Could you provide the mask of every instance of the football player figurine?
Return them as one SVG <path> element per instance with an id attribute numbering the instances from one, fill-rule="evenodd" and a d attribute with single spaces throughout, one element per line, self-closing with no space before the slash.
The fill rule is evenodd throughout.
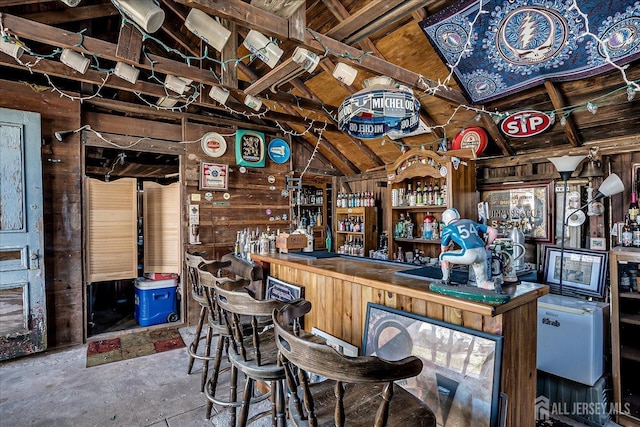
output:
<path id="1" fill-rule="evenodd" d="M 440 260 L 443 277 L 441 282 L 450 286 L 450 263 L 472 265 L 475 274 L 477 287 L 488 290 L 495 290 L 495 284 L 487 277 L 487 253 L 486 249 L 496 238 L 499 232 L 495 228 L 466 219 L 461 219 L 458 211 L 454 208 L 449 208 L 442 213 L 442 220 L 445 226 L 441 234 L 441 249 Z M 457 244 L 461 249 L 457 250 L 450 250 L 452 242 Z M 480 237 L 479 232 L 484 233 L 487 238 L 486 242 Z"/>

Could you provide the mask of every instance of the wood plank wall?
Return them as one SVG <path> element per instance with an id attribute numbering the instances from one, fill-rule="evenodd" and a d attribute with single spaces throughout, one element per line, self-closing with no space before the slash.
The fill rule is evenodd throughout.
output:
<path id="1" fill-rule="evenodd" d="M 47 304 L 47 335 L 49 348 L 69 346 L 82 343 L 84 326 L 82 287 L 81 197 L 80 138 L 79 134 L 70 135 L 61 143 L 54 138 L 54 132 L 79 129 L 80 125 L 81 109 L 80 103 L 61 96 L 48 88 L 14 82 L 0 80 L 0 107 L 40 113 L 43 143 L 42 150 L 42 164 L 44 199 L 45 284 Z"/>

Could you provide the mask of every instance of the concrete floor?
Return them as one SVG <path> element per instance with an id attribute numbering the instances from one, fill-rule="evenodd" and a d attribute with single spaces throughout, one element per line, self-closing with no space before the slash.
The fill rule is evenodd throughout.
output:
<path id="1" fill-rule="evenodd" d="M 44 427 L 89 426 L 195 427 L 228 426 L 226 410 L 215 414 L 210 420 L 206 420 L 206 397 L 200 392 L 201 364 L 197 360 L 192 375 L 187 375 L 188 357 L 187 349 L 183 348 L 132 359 L 86 368 L 86 345 L 37 355 L 0 363 L 0 427 L 40 426 Z M 192 342 L 194 327 L 180 329 L 184 341 L 187 345 Z M 271 425 L 269 418 L 262 418 L 251 427 L 265 427 Z M 562 418 L 569 426 L 584 426 L 573 420 Z M 268 408 L 269 403 L 264 401 L 257 410 Z M 219 390 L 226 390 L 227 385 L 221 382 Z M 223 374 L 222 381 L 228 381 L 228 374 Z M 606 427 L 618 425 L 610 422 Z"/>
<path id="2" fill-rule="evenodd" d="M 40 426 L 44 427 L 67 426 L 95 426 L 206 427 L 227 425 L 226 413 L 215 414 L 210 420 L 206 420 L 206 397 L 200 390 L 200 362 L 196 361 L 193 374 L 187 376 L 188 356 L 186 348 L 178 349 L 137 358 L 86 368 L 86 345 L 0 363 L 0 427 Z M 192 340 L 193 328 L 185 328 L 180 331 L 187 346 Z M 267 418 L 257 421 L 254 426 L 271 425 Z M 263 402 L 263 407 L 269 403 Z"/>

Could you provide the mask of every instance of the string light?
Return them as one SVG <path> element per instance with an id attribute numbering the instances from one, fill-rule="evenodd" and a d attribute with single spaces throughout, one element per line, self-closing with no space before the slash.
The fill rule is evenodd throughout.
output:
<path id="1" fill-rule="evenodd" d="M 602 49 L 606 56 L 605 61 L 620 72 L 625 85 L 597 98 L 588 101 L 584 104 L 568 106 L 545 112 L 554 123 L 556 113 L 560 118 L 560 125 L 565 126 L 569 115 L 576 110 L 585 109 L 593 114 L 597 113 L 599 105 L 608 105 L 603 100 L 616 96 L 619 91 L 625 91 L 627 100 L 632 101 L 640 90 L 640 80 L 630 81 L 625 73 L 628 66 L 619 66 L 611 60 L 607 49 L 606 40 L 601 39 L 590 30 L 588 16 L 579 7 L 576 0 L 572 0 L 569 10 L 573 10 L 584 20 L 585 30 L 579 37 L 591 37 Z M 480 1 L 478 11 L 469 25 L 468 36 L 462 51 L 454 64 L 446 64 L 450 71 L 443 81 L 435 81 L 420 75 L 416 85 L 425 87 L 421 94 L 425 96 L 434 96 L 436 92 L 454 90 L 447 85 L 452 81 L 454 72 L 465 55 L 469 53 L 473 39 L 474 27 L 480 16 L 489 12 L 484 9 L 486 1 Z M 204 47 L 204 54 L 198 57 L 186 55 L 176 49 L 170 47 L 157 38 L 149 34 L 134 21 L 130 20 L 124 12 L 116 5 L 121 15 L 122 25 L 130 22 L 143 36 L 143 41 L 149 40 L 158 44 L 167 52 L 179 55 L 189 66 L 193 60 L 209 60 L 225 69 L 229 66 L 237 65 L 246 59 L 253 60 L 257 55 L 253 53 L 237 58 L 232 58 L 221 61 L 214 57 L 209 56 L 207 46 Z M 202 84 L 191 84 L 184 92 L 190 92 L 190 87 L 194 88 L 192 96 L 169 94 L 163 81 L 156 76 L 154 68 L 155 63 L 148 54 L 144 42 L 142 46 L 143 53 L 151 67 L 151 76 L 147 79 L 156 81 L 164 87 L 167 96 L 183 101 L 179 107 L 164 108 L 148 101 L 138 92 L 134 92 L 139 99 L 152 108 L 173 111 L 182 111 L 198 100 Z M 510 114 L 508 112 L 488 111 L 484 109 L 461 104 L 456 107 L 444 124 L 432 126 L 433 130 L 440 128 L 444 131 L 452 125 L 460 127 L 454 120 L 459 111 L 470 111 L 476 113 L 474 120 L 480 121 L 482 114 L 486 114 L 497 124 Z M 20 43 L 25 52 L 31 56 L 34 62 L 24 62 L 17 58 L 13 60 L 30 70 L 43 59 L 53 58 L 61 53 L 62 49 L 57 48 L 47 55 L 33 52 L 4 26 L 2 14 L 0 14 L 0 33 L 4 40 L 12 39 Z M 53 91 L 58 92 L 60 96 L 81 102 L 98 96 L 114 70 L 110 69 L 104 70 L 92 63 L 91 68 L 107 73 L 93 95 L 80 97 L 69 95 L 56 87 L 47 74 L 44 74 Z M 353 57 L 347 52 L 337 52 L 330 49 L 313 29 L 306 29 L 325 50 L 324 56 L 331 55 L 360 62 L 373 52 L 363 52 L 359 57 Z M 311 124 L 301 133 L 284 130 L 278 122 L 275 123 L 283 133 L 294 136 L 307 135 L 317 121 L 303 114 L 303 119 Z M 254 113 L 247 111 L 237 111 L 225 105 L 221 106 L 229 112 L 251 118 L 264 118 L 270 109 L 266 108 L 264 112 Z M 336 111 L 331 111 L 323 104 L 321 108 L 334 124 L 338 122 Z M 83 30 L 78 33 L 80 40 L 74 46 L 83 48 Z M 220 85 L 221 78 L 210 68 L 212 75 Z M 298 110 L 304 112 L 296 96 Z M 403 146 L 401 141 L 393 141 L 395 145 Z M 278 101 L 273 101 L 274 110 L 278 105 Z M 276 40 L 270 39 L 269 43 L 277 44 Z M 97 65 L 98 58 L 93 54 L 93 58 Z M 326 127 L 328 123 L 320 120 Z M 383 138 L 381 146 L 386 142 Z"/>

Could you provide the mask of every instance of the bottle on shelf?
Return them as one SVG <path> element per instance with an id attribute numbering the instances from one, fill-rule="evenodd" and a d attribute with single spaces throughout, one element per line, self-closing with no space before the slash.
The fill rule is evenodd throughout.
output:
<path id="1" fill-rule="evenodd" d="M 634 247 L 639 248 L 640 248 L 640 225 L 638 222 L 634 222 L 633 225 L 632 229 L 633 237 L 632 243 Z"/>
<path id="2" fill-rule="evenodd" d="M 633 246 L 633 231 L 630 220 L 630 215 L 627 213 L 625 216 L 625 222 L 622 231 L 621 242 L 624 247 L 629 247 Z"/>
<path id="3" fill-rule="evenodd" d="M 638 215 L 640 212 L 640 210 L 637 199 L 637 194 L 635 191 L 631 193 L 631 201 L 628 208 L 628 212 L 630 219 L 630 221 L 635 222 L 639 221 L 638 220 Z"/>

